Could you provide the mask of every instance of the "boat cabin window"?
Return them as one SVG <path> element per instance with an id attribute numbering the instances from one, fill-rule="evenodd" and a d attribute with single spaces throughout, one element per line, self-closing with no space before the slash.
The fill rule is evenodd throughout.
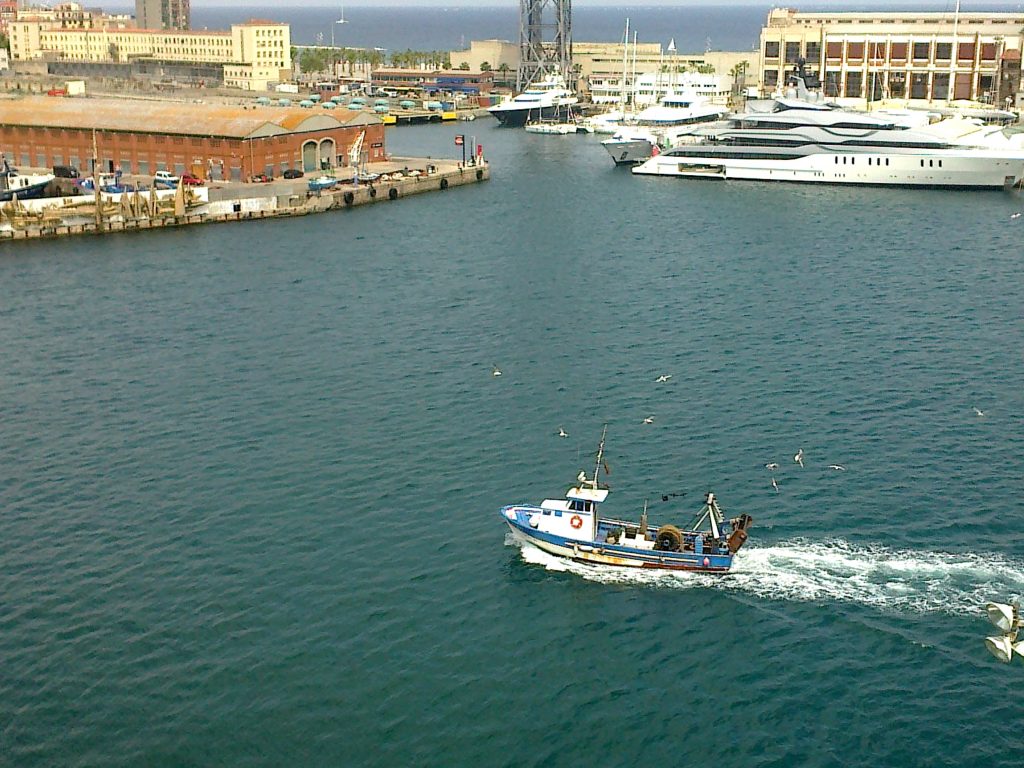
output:
<path id="1" fill-rule="evenodd" d="M 569 501 L 569 508 L 574 511 L 592 512 L 592 502 L 582 500 L 574 499 Z"/>

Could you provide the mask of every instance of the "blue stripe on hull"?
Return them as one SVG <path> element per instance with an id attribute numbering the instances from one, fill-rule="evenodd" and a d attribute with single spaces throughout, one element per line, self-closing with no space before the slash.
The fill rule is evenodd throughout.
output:
<path id="1" fill-rule="evenodd" d="M 696 572 L 725 574 L 730 569 L 733 555 L 702 554 L 644 550 L 583 540 L 575 540 L 535 530 L 511 520 L 503 514 L 503 518 L 513 532 L 546 552 L 592 566 L 611 565 L 649 569 L 678 570 Z M 619 563 L 603 561 L 612 558 L 628 561 Z M 585 557 L 590 552 L 595 556 L 592 560 Z M 706 559 L 710 562 L 706 566 L 702 562 Z"/>

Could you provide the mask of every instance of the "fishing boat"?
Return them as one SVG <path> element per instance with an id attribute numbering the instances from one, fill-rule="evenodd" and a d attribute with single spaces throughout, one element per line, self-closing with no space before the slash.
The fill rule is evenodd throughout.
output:
<path id="1" fill-rule="evenodd" d="M 681 528 L 669 523 L 655 527 L 649 524 L 646 505 L 638 522 L 600 516 L 597 508 L 605 502 L 610 492 L 606 484 L 601 484 L 599 474 L 604 463 L 605 427 L 598 450 L 595 468 L 592 477 L 581 471 L 563 499 L 546 499 L 539 505 L 515 504 L 502 507 L 499 513 L 518 542 L 532 545 L 548 553 L 590 565 L 688 571 L 723 574 L 730 570 L 735 555 L 747 540 L 752 517 L 745 514 L 726 520 L 714 493 L 707 492 L 703 505 L 689 526 Z"/>
<path id="2" fill-rule="evenodd" d="M 307 182 L 309 191 L 319 191 L 334 188 L 338 183 L 338 179 L 335 177 L 327 175 L 321 175 Z"/>
<path id="3" fill-rule="evenodd" d="M 17 199 L 22 200 L 41 197 L 45 189 L 56 177 L 53 173 L 37 174 L 21 174 L 4 160 L 3 169 L 0 173 L 0 201 L 11 201 L 16 195 Z"/>

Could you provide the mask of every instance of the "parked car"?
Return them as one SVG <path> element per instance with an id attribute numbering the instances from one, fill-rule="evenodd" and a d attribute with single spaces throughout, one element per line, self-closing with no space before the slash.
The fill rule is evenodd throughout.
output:
<path id="1" fill-rule="evenodd" d="M 304 172 L 299 169 L 288 169 L 283 172 L 283 178 L 288 179 L 295 179 L 304 177 Z"/>
<path id="2" fill-rule="evenodd" d="M 271 178 L 264 174 L 255 174 L 250 177 L 250 183 L 266 183 L 271 181 Z"/>
<path id="3" fill-rule="evenodd" d="M 179 177 L 166 170 L 157 170 L 154 175 L 154 181 L 175 184 L 179 181 Z"/>
<path id="4" fill-rule="evenodd" d="M 190 173 L 184 173 L 181 177 L 181 184 L 188 186 L 199 186 L 205 183 L 202 179 Z"/>
<path id="5" fill-rule="evenodd" d="M 53 173 L 55 177 L 74 179 L 79 178 L 79 172 L 77 168 L 71 166 L 61 165 L 53 166 Z"/>

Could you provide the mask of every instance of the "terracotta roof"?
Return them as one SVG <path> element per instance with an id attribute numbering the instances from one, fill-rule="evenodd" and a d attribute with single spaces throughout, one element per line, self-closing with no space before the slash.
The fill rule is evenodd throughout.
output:
<path id="1" fill-rule="evenodd" d="M 317 129 L 345 126 L 363 116 L 362 112 L 266 106 L 249 107 L 156 101 L 80 98 L 67 98 L 36 96 L 0 102 L 0 125 L 57 128 L 79 128 L 115 131 L 229 138 L 245 138 L 252 135 L 274 135 L 299 131 L 306 122 L 315 119 Z"/>
<path id="2" fill-rule="evenodd" d="M 1016 49 L 1011 49 L 1009 50 L 1005 50 L 1002 55 L 1002 60 L 1012 61 L 1021 60 L 1021 51 Z"/>

